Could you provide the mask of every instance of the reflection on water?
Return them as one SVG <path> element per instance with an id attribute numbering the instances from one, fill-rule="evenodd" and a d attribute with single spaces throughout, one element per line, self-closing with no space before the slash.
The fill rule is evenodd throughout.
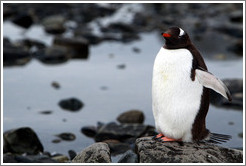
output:
<path id="1" fill-rule="evenodd" d="M 5 67 L 3 73 L 3 127 L 4 131 L 9 129 L 26 126 L 29 126 L 37 132 L 46 151 L 63 153 L 66 154 L 68 150 L 72 149 L 78 152 L 95 141 L 89 138 L 80 133 L 81 126 L 90 125 L 96 125 L 98 121 L 105 122 L 115 121 L 116 117 L 122 112 L 132 109 L 137 109 L 142 110 L 145 114 L 145 123 L 154 125 L 151 104 L 151 89 L 152 69 L 155 56 L 162 45 L 155 33 L 141 35 L 142 40 L 126 44 L 110 42 L 104 43 L 90 48 L 90 56 L 88 60 L 71 60 L 65 63 L 57 65 L 45 65 L 36 60 L 33 60 L 23 67 Z M 233 137 L 231 141 L 221 145 L 229 147 L 242 147 L 242 139 L 238 137 L 238 133 L 243 132 L 243 119 L 242 112 L 238 111 L 222 109 L 211 106 L 207 119 L 207 127 L 213 132 L 224 134 L 231 134 Z M 206 60 L 209 70 L 220 78 L 242 78 L 243 72 L 243 61 L 240 59 L 231 61 L 215 61 Z M 81 111 L 72 113 L 61 109 L 58 105 L 59 100 L 71 97 L 75 97 L 81 100 L 85 105 Z M 55 135 L 63 132 L 71 132 L 76 134 L 76 140 L 71 142 L 63 141 L 57 144 L 51 142 L 56 138 Z M 58 82 L 62 86 L 58 90 L 51 86 L 54 81 Z M 52 110 L 51 114 L 45 115 L 39 113 L 46 110 Z M 133 50 L 139 48 L 139 53 Z M 124 65 L 124 68 L 119 68 L 119 65 Z"/>

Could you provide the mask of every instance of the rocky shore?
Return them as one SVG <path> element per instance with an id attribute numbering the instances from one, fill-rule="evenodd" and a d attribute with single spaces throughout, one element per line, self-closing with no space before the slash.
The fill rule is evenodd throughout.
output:
<path id="1" fill-rule="evenodd" d="M 23 66 L 35 59 L 45 64 L 52 65 L 64 63 L 72 59 L 87 60 L 90 55 L 90 47 L 109 41 L 119 42 L 123 44 L 142 39 L 139 34 L 154 31 L 162 32 L 170 26 L 177 25 L 190 32 L 194 41 L 202 51 L 206 50 L 205 58 L 217 60 L 235 59 L 243 57 L 243 22 L 242 5 L 238 4 L 177 4 L 64 4 L 3 4 L 3 16 L 4 22 L 10 22 L 21 27 L 27 31 L 34 25 L 41 26 L 47 35 L 53 36 L 51 45 L 37 39 L 25 38 L 14 41 L 7 37 L 3 38 L 3 67 Z M 150 138 L 156 134 L 155 127 L 144 123 L 146 115 L 140 110 L 129 110 L 119 115 L 115 121 L 105 123 L 99 122 L 95 125 L 81 126 L 81 133 L 95 141 L 95 142 L 78 153 L 72 150 L 68 151 L 68 156 L 63 154 L 44 151 L 45 148 L 33 128 L 29 127 L 21 127 L 3 132 L 4 145 L 3 163 L 112 163 L 115 156 L 121 156 L 114 162 L 123 163 L 178 163 L 182 162 L 191 163 L 243 163 L 243 154 L 241 150 L 226 148 L 217 145 L 205 143 L 162 143 L 154 141 Z M 223 79 L 232 94 L 232 102 L 228 102 L 216 92 L 211 91 L 211 97 L 210 102 L 215 106 L 243 111 L 243 79 Z M 56 104 L 65 111 L 76 112 L 80 111 L 85 105 L 79 98 L 63 98 Z M 72 141 L 76 138 L 75 134 L 68 132 L 54 135 L 58 137 L 51 142 L 57 143 L 63 140 Z M 55 80 L 51 85 L 54 89 L 59 90 L 62 86 Z M 117 69 L 126 69 L 126 64 L 118 64 Z M 40 111 L 41 114 L 52 114 L 51 110 Z M 209 40 L 214 40 L 217 46 L 210 45 Z M 133 48 L 133 52 L 140 53 L 139 48 Z M 104 85 L 101 90 L 108 90 Z"/>

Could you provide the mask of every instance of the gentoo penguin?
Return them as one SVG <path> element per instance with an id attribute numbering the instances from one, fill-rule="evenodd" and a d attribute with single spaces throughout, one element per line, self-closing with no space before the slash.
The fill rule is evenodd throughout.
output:
<path id="1" fill-rule="evenodd" d="M 156 56 L 153 69 L 152 88 L 152 106 L 156 129 L 160 133 L 152 138 L 164 141 L 181 141 L 185 142 L 204 141 L 210 141 L 216 143 L 223 142 L 231 137 L 231 136 L 213 133 L 211 133 L 206 127 L 206 123 L 205 119 L 209 108 L 209 90 L 211 89 L 219 93 L 230 101 L 231 101 L 231 96 L 229 91 L 222 81 L 209 72 L 203 58 L 191 41 L 187 33 L 179 27 L 171 27 L 166 32 L 161 34 L 165 38 L 165 43 Z"/>

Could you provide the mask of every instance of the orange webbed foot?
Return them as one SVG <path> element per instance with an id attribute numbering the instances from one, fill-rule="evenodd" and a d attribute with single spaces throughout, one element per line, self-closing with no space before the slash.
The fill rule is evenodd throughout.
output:
<path id="1" fill-rule="evenodd" d="M 154 136 L 153 137 L 152 139 L 156 140 L 161 138 L 165 136 L 164 135 L 160 133 Z"/>
<path id="2" fill-rule="evenodd" d="M 168 142 L 181 141 L 181 139 L 175 139 L 166 137 L 163 137 L 159 139 L 164 142 Z"/>

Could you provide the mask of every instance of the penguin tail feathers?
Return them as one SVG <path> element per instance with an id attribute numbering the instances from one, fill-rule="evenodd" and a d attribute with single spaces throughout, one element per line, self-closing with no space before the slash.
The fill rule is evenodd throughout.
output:
<path id="1" fill-rule="evenodd" d="M 228 141 L 233 137 L 229 135 L 220 134 L 216 133 L 210 133 L 210 138 L 207 140 L 205 141 L 207 142 L 216 144 L 220 144 Z"/>

